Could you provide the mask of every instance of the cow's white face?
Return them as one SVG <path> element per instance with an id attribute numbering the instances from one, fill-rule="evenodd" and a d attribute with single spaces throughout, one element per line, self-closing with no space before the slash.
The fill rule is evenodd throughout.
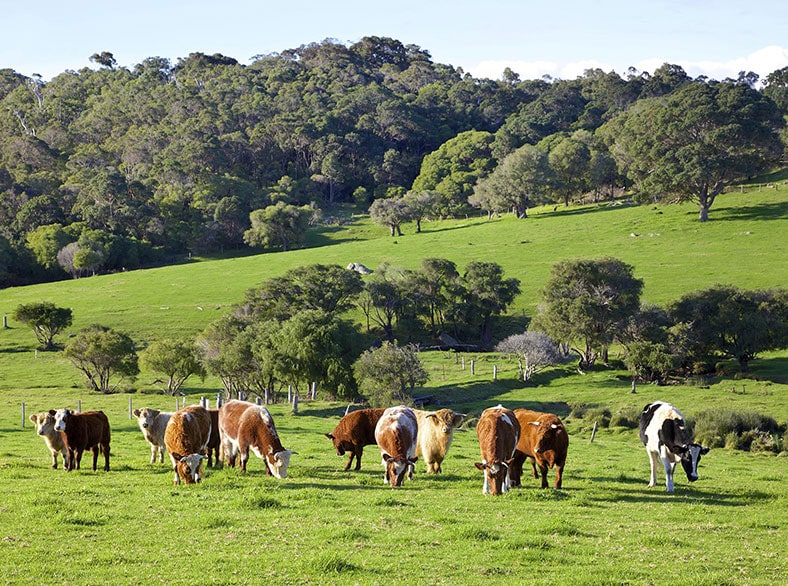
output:
<path id="1" fill-rule="evenodd" d="M 702 455 L 705 455 L 711 449 L 692 442 L 681 454 L 681 463 L 690 482 L 698 481 L 698 465 Z"/>
<path id="2" fill-rule="evenodd" d="M 290 458 L 294 452 L 290 450 L 284 450 L 274 454 L 270 454 L 264 459 L 272 475 L 277 478 L 283 479 L 287 477 L 287 470 L 289 466 Z"/>
<path id="3" fill-rule="evenodd" d="M 191 454 L 187 456 L 181 457 L 176 466 L 178 476 L 187 484 L 198 483 L 203 479 L 202 460 L 207 459 L 207 456 L 200 454 Z"/>
<path id="4" fill-rule="evenodd" d="M 68 417 L 71 413 L 71 411 L 67 409 L 58 409 L 54 414 L 54 430 L 60 432 L 66 432 L 67 420 Z"/>
<path id="5" fill-rule="evenodd" d="M 148 428 L 152 426 L 155 419 L 160 413 L 158 410 L 147 408 L 142 408 L 134 411 L 134 415 L 137 417 L 139 426 L 143 431 Z"/>
<path id="6" fill-rule="evenodd" d="M 490 494 L 495 495 L 502 494 L 508 491 L 509 487 L 509 464 L 506 462 L 494 462 L 490 464 L 485 460 L 480 463 L 475 463 L 476 467 L 484 473 L 484 479 L 483 494 Z"/>
<path id="7" fill-rule="evenodd" d="M 393 487 L 403 486 L 405 476 L 411 468 L 413 468 L 417 459 L 413 458 L 406 459 L 400 458 L 394 458 L 385 453 L 383 456 L 383 463 L 386 469 L 384 479 L 386 483 Z"/>

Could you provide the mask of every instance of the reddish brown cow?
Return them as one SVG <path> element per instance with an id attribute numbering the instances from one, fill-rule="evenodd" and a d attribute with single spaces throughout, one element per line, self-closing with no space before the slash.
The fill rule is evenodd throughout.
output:
<path id="1" fill-rule="evenodd" d="M 414 466 L 417 460 L 415 453 L 417 445 L 418 425 L 415 413 L 409 408 L 405 406 L 398 406 L 386 409 L 381 416 L 376 426 L 375 435 L 376 441 L 381 450 L 382 462 L 385 468 L 384 481 L 393 487 L 402 485 L 406 472 L 411 479 Z"/>
<path id="2" fill-rule="evenodd" d="M 483 494 L 499 495 L 508 491 L 510 483 L 509 473 L 514 457 L 520 434 L 520 425 L 512 410 L 499 406 L 483 410 L 476 428 L 479 442 L 482 462 L 474 463 L 476 467 L 484 473 Z"/>
<path id="3" fill-rule="evenodd" d="M 567 454 L 569 442 L 568 434 L 561 420 L 555 414 L 532 411 L 524 409 L 517 409 L 513 411 L 521 426 L 521 433 L 514 462 L 511 470 L 512 486 L 520 486 L 524 463 L 526 458 L 530 459 L 534 479 L 539 477 L 536 467 L 540 469 L 542 481 L 541 488 L 548 488 L 547 475 L 548 468 L 556 468 L 555 488 L 562 488 L 562 476 Z"/>
<path id="4" fill-rule="evenodd" d="M 286 478 L 291 455 L 297 453 L 283 448 L 271 415 L 265 407 L 234 400 L 224 404 L 219 411 L 219 418 L 223 447 L 230 466 L 234 466 L 236 456 L 240 455 L 241 470 L 246 471 L 250 450 L 265 461 L 267 474 L 280 478 Z"/>
<path id="5" fill-rule="evenodd" d="M 213 468 L 215 462 L 218 467 L 220 461 L 220 454 L 221 440 L 218 419 L 219 409 L 208 409 L 211 420 L 211 432 L 208 444 L 206 448 L 206 454 L 208 459 L 207 464 L 209 468 Z"/>
<path id="6" fill-rule="evenodd" d="M 169 419 L 165 432 L 165 445 L 172 461 L 174 473 L 174 485 L 180 484 L 181 479 L 188 484 L 201 482 L 204 476 L 202 468 L 202 461 L 207 458 L 204 453 L 208 444 L 211 433 L 211 417 L 207 410 L 198 404 L 177 410 Z"/>
<path id="7" fill-rule="evenodd" d="M 96 471 L 99 449 L 103 453 L 105 460 L 104 470 L 109 472 L 110 448 L 110 427 L 106 415 L 101 411 L 92 411 L 81 413 L 68 409 L 59 409 L 58 411 L 50 410 L 49 414 L 54 416 L 55 420 L 54 431 L 63 432 L 63 439 L 69 455 L 67 471 L 79 469 L 83 452 L 89 448 L 93 453 L 92 469 Z"/>
<path id="8" fill-rule="evenodd" d="M 332 440 L 338 456 L 343 456 L 347 451 L 350 455 L 344 469 L 348 471 L 355 456 L 356 462 L 354 470 L 359 472 L 361 465 L 361 461 L 364 446 L 376 444 L 375 433 L 375 428 L 385 409 L 362 409 L 349 413 L 342 417 L 332 432 L 324 435 Z"/>

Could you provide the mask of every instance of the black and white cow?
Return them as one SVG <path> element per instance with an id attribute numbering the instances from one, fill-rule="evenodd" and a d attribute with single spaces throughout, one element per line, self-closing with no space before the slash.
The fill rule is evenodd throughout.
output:
<path id="1" fill-rule="evenodd" d="M 693 443 L 691 434 L 681 413 L 673 405 L 660 401 L 646 405 L 641 414 L 639 425 L 639 435 L 649 456 L 651 471 L 649 487 L 655 486 L 657 481 L 657 469 L 661 460 L 665 470 L 667 492 L 674 492 L 673 472 L 677 463 L 681 462 L 689 481 L 693 482 L 698 479 L 698 465 L 702 455 L 707 454 L 710 448 Z"/>

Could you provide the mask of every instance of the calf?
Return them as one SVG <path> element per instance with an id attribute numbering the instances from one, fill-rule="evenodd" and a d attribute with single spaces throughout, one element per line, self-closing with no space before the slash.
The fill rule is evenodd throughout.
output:
<path id="1" fill-rule="evenodd" d="M 499 495 L 508 491 L 510 485 L 509 470 L 513 462 L 516 448 L 519 440 L 520 432 L 519 422 L 512 411 L 500 406 L 484 409 L 476 426 L 477 435 L 479 442 L 482 462 L 474 463 L 476 467 L 484 473 L 483 494 Z"/>
<path id="2" fill-rule="evenodd" d="M 80 469 L 82 455 L 85 450 L 90 449 L 93 455 L 92 470 L 96 471 L 99 449 L 103 453 L 105 460 L 104 470 L 109 472 L 110 462 L 110 427 L 106 415 L 101 411 L 92 411 L 81 413 L 68 409 L 49 410 L 49 413 L 55 418 L 54 431 L 63 432 L 64 443 L 68 451 L 68 463 L 65 470 Z"/>
<path id="3" fill-rule="evenodd" d="M 454 429 L 460 425 L 465 415 L 456 413 L 449 409 L 441 409 L 435 412 L 431 412 L 420 410 L 414 410 L 418 425 L 418 438 L 416 452 L 416 457 L 422 457 L 426 464 L 428 473 L 438 473 L 442 472 L 441 464 L 445 457 L 452 442 Z"/>
<path id="4" fill-rule="evenodd" d="M 162 412 L 155 409 L 147 408 L 134 409 L 133 413 L 137 420 L 144 437 L 150 445 L 151 451 L 150 464 L 156 463 L 157 455 L 163 464 L 166 449 L 164 439 L 165 430 L 168 422 L 172 414 L 171 412 Z"/>
<path id="5" fill-rule="evenodd" d="M 188 484 L 201 482 L 204 476 L 202 466 L 202 461 L 207 458 L 204 453 L 208 444 L 211 433 L 211 418 L 207 410 L 198 404 L 177 410 L 170 418 L 165 429 L 165 445 L 172 461 L 174 473 L 174 484 L 179 486 L 181 479 Z"/>
<path id="6" fill-rule="evenodd" d="M 569 442 L 568 434 L 561 420 L 555 414 L 532 411 L 524 409 L 514 409 L 514 413 L 520 425 L 521 433 L 518 443 L 514 461 L 510 471 L 510 475 L 512 486 L 520 486 L 524 463 L 527 457 L 531 462 L 533 477 L 538 479 L 537 466 L 541 474 L 541 488 L 548 488 L 547 475 L 548 468 L 556 468 L 555 488 L 562 488 L 562 475 L 566 459 Z"/>
<path id="7" fill-rule="evenodd" d="M 206 448 L 207 464 L 209 468 L 214 468 L 214 463 L 218 466 L 220 463 L 220 457 L 221 439 L 218 421 L 219 409 L 208 409 L 211 420 L 211 432 L 208 444 Z"/>
<path id="8" fill-rule="evenodd" d="M 69 462 L 68 450 L 65 445 L 62 432 L 55 431 L 54 427 L 55 421 L 54 416 L 47 412 L 30 415 L 30 421 L 36 425 L 37 434 L 43 438 L 52 456 L 52 468 L 57 470 L 58 464 L 58 453 L 62 454 L 64 470 L 68 470 Z"/>
<path id="9" fill-rule="evenodd" d="M 384 482 L 393 487 L 402 485 L 406 471 L 410 479 L 416 460 L 415 453 L 417 444 L 418 426 L 416 416 L 412 409 L 405 406 L 398 406 L 385 409 L 378 422 L 375 429 L 376 442 L 381 449 L 382 463 L 385 468 Z"/>
<path id="10" fill-rule="evenodd" d="M 639 425 L 639 436 L 650 458 L 650 478 L 649 487 L 655 486 L 657 481 L 657 469 L 661 460 L 665 471 L 667 492 L 674 492 L 673 476 L 676 463 L 681 462 L 689 481 L 694 483 L 698 478 L 698 465 L 702 455 L 707 454 L 710 448 L 692 442 L 692 436 L 681 413 L 673 405 L 658 401 L 645 406 L 641 414 Z"/>
<path id="11" fill-rule="evenodd" d="M 282 445 L 270 413 L 265 407 L 239 401 L 229 401 L 220 408 L 220 423 L 226 457 L 232 451 L 231 465 L 234 465 L 236 455 L 240 456 L 241 470 L 246 471 L 250 450 L 265 461 L 267 474 L 283 479 L 287 477 L 287 472 L 291 455 L 297 452 L 284 449 Z"/>
<path id="12" fill-rule="evenodd" d="M 375 433 L 376 426 L 385 409 L 363 409 L 351 412 L 342 417 L 332 432 L 324 435 L 332 440 L 338 456 L 343 456 L 347 451 L 350 455 L 344 469 L 348 471 L 355 456 L 356 463 L 354 470 L 359 472 L 364 446 L 376 444 Z"/>

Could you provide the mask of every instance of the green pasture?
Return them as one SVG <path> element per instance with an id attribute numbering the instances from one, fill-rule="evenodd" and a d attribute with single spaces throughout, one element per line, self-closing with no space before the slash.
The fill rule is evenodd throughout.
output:
<path id="1" fill-rule="evenodd" d="M 284 402 L 270 406 L 285 447 L 295 450 L 287 480 L 266 477 L 260 459 L 252 458 L 247 475 L 233 469 L 211 470 L 202 485 L 173 487 L 169 464 L 149 464 L 149 449 L 129 412 L 129 404 L 173 410 L 176 400 L 155 392 L 154 374 L 145 372 L 122 393 L 103 396 L 86 391 L 76 370 L 56 352 L 36 352 L 33 333 L 10 318 L 16 305 L 43 300 L 74 309 L 72 333 L 93 322 L 127 331 L 141 347 L 160 337 L 195 334 L 241 299 L 245 290 L 301 264 L 361 262 L 373 269 L 383 262 L 415 269 L 424 257 L 448 257 L 462 270 L 470 260 L 493 260 L 521 281 L 522 293 L 503 325 L 514 330 L 534 314 L 540 289 L 553 263 L 564 258 L 614 256 L 632 264 L 645 283 L 644 301 L 664 304 L 687 292 L 722 282 L 746 288 L 785 287 L 788 282 L 788 198 L 784 187 L 721 195 L 708 223 L 699 224 L 694 205 L 649 206 L 609 205 L 533 210 L 527 220 L 474 218 L 425 223 L 421 235 L 406 225 L 404 236 L 395 238 L 363 218 L 311 234 L 312 248 L 219 260 L 197 260 L 180 265 L 0 290 L 0 312 L 8 316 L 8 328 L 0 331 L 0 581 L 10 584 L 379 584 L 402 583 L 425 584 L 637 584 L 770 585 L 788 582 L 785 558 L 788 518 L 788 460 L 782 455 L 714 449 L 701 461 L 699 482 L 691 484 L 677 472 L 675 494 L 665 494 L 662 473 L 657 488 L 647 489 L 649 461 L 633 429 L 600 428 L 591 442 L 593 421 L 570 416 L 571 407 L 581 403 L 629 413 L 658 398 L 675 403 L 688 418 L 713 407 L 768 414 L 784 424 L 788 419 L 788 351 L 772 352 L 752 362 L 752 378 L 710 378 L 667 387 L 640 385 L 633 394 L 625 371 L 600 367 L 581 377 L 569 365 L 542 371 L 527 385 L 516 380 L 514 365 L 493 354 L 422 353 L 431 381 L 419 392 L 474 419 L 487 406 L 527 407 L 557 412 L 567 424 L 571 440 L 563 490 L 541 490 L 535 479 L 501 497 L 482 496 L 482 476 L 472 464 L 480 457 L 474 429 L 458 429 L 442 475 L 427 476 L 420 461 L 414 479 L 399 490 L 383 486 L 378 449 L 367 446 L 361 472 L 346 472 L 324 433 L 332 430 L 347 405 L 324 400 L 302 401 L 297 415 Z M 49 453 L 23 414 L 64 406 L 105 410 L 112 426 L 112 470 L 92 472 L 88 454 L 80 471 L 51 470 Z M 203 394 L 214 401 L 219 381 L 188 380 L 186 402 L 195 404 Z"/>

